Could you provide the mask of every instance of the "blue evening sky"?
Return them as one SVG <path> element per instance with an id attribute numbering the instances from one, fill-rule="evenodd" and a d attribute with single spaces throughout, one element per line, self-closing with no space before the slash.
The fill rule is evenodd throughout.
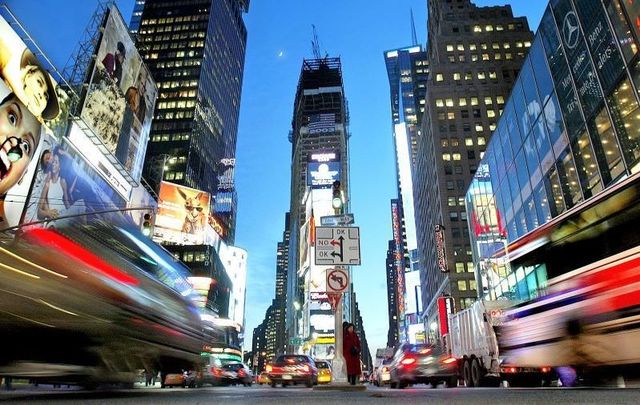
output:
<path id="1" fill-rule="evenodd" d="M 322 51 L 342 58 L 345 90 L 349 103 L 351 123 L 351 208 L 361 229 L 362 266 L 353 269 L 354 283 L 371 351 L 385 346 L 388 325 L 385 268 L 387 242 L 392 237 L 389 199 L 396 197 L 388 83 L 382 51 L 411 45 L 409 9 L 413 8 L 418 39 L 423 45 L 426 40 L 426 0 L 254 0 L 246 17 L 248 40 L 237 149 L 236 179 L 239 197 L 239 205 L 236 244 L 249 252 L 246 316 L 245 349 L 250 350 L 253 329 L 260 323 L 274 296 L 276 253 L 277 242 L 282 238 L 285 211 L 289 210 L 291 145 L 287 139 L 291 124 L 293 104 L 302 58 L 311 56 L 312 23 L 317 27 Z M 10 8 L 57 67 L 62 70 L 72 55 L 97 4 L 97 0 L 7 0 Z M 547 1 L 512 0 L 514 14 L 527 16 L 532 29 L 536 29 Z M 130 19 L 134 0 L 116 0 L 125 21 Z M 504 0 L 476 0 L 479 6 L 506 4 Z"/>

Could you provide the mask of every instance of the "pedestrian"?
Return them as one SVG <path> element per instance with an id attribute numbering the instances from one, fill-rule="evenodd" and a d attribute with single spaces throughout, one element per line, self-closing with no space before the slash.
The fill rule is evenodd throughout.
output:
<path id="1" fill-rule="evenodd" d="M 348 380 L 351 385 L 355 385 L 361 372 L 360 356 L 361 348 L 360 340 L 354 329 L 354 324 L 348 323 L 344 331 L 343 342 L 343 355 L 346 361 Z"/>

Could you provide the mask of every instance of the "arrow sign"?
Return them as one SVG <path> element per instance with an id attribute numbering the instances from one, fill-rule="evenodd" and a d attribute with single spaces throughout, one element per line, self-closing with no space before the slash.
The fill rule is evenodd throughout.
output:
<path id="1" fill-rule="evenodd" d="M 337 269 L 333 269 L 327 270 L 327 293 L 341 293 L 347 289 L 349 285 L 349 279 L 348 272 L 343 269 Z"/>
<path id="2" fill-rule="evenodd" d="M 360 265 L 360 248 L 359 227 L 316 227 L 315 265 L 338 265 L 342 266 L 351 265 Z"/>
<path id="3" fill-rule="evenodd" d="M 339 226 L 352 225 L 355 221 L 354 214 L 342 214 L 344 215 L 325 216 L 320 218 L 322 226 Z"/>

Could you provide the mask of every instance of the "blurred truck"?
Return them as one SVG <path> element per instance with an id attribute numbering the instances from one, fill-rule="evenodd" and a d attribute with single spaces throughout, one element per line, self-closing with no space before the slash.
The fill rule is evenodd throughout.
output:
<path id="1" fill-rule="evenodd" d="M 506 381 L 512 386 L 544 386 L 549 385 L 553 376 L 550 367 L 521 367 L 516 364 L 510 364 L 509 359 L 501 356 L 498 337 L 499 328 L 503 321 L 504 310 L 512 306 L 512 302 L 507 300 L 489 301 L 478 300 L 471 307 L 453 314 L 449 314 L 449 327 L 445 340 L 452 356 L 458 360 L 459 377 L 467 387 L 476 387 L 488 385 L 499 385 L 502 381 Z"/>

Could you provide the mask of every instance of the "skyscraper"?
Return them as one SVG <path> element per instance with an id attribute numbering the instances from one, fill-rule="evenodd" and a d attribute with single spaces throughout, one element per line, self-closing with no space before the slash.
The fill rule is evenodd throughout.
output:
<path id="1" fill-rule="evenodd" d="M 395 347 L 399 340 L 398 305 L 397 299 L 398 293 L 398 287 L 396 269 L 396 245 L 395 240 L 390 240 L 388 246 L 386 261 L 387 298 L 388 306 L 388 318 L 389 324 L 387 342 L 387 347 Z M 402 273 L 404 273 L 404 266 L 402 266 Z"/>
<path id="2" fill-rule="evenodd" d="M 337 213 L 332 206 L 332 183 L 339 181 L 345 197 L 343 212 L 349 212 L 348 139 L 348 110 L 343 86 L 341 59 L 327 57 L 320 59 L 304 59 L 295 99 L 290 141 L 292 145 L 291 202 L 290 210 L 291 220 L 290 258 L 288 263 L 287 320 L 287 334 L 289 338 L 305 339 L 326 342 L 321 344 L 315 344 L 312 349 L 318 358 L 329 355 L 334 332 L 331 309 L 327 307 L 325 270 L 329 267 L 315 265 L 311 252 L 315 226 L 320 224 L 320 217 Z M 350 290 L 344 297 L 344 314 L 350 315 Z M 289 345 L 289 351 L 304 350 L 300 345 Z"/>
<path id="3" fill-rule="evenodd" d="M 464 195 L 483 155 L 487 144 L 528 51 L 533 36 L 525 17 L 514 17 L 510 6 L 478 7 L 469 0 L 462 0 L 454 3 L 442 0 L 433 0 L 428 3 L 429 10 L 428 31 L 428 55 L 430 70 L 421 134 L 419 138 L 414 180 L 414 192 L 418 249 L 420 253 L 423 309 L 424 321 L 430 340 L 438 338 L 439 322 L 436 303 L 439 296 L 448 295 L 454 296 L 456 309 L 466 308 L 477 296 L 471 250 L 467 229 L 467 215 L 464 205 Z"/>
<path id="4" fill-rule="evenodd" d="M 421 310 L 422 304 L 419 273 L 420 267 L 416 234 L 413 194 L 413 168 L 417 154 L 417 147 L 420 130 L 419 126 L 424 112 L 425 97 L 429 68 L 426 52 L 418 45 L 389 51 L 384 53 L 390 87 L 392 123 L 396 168 L 397 191 L 398 195 L 397 200 L 392 200 L 392 223 L 397 252 L 396 265 L 405 269 L 406 275 L 398 275 L 396 282 L 404 282 L 397 289 L 399 307 L 403 307 L 397 318 L 400 340 L 416 343 L 417 339 L 424 338 L 424 326 L 421 320 Z M 401 232 L 397 229 L 399 225 L 403 228 Z"/>
<path id="5" fill-rule="evenodd" d="M 263 332 L 265 337 L 265 348 L 262 349 L 266 353 L 263 357 L 269 359 L 278 354 L 284 353 L 286 348 L 287 340 L 285 325 L 287 281 L 287 275 L 289 256 L 289 241 L 290 237 L 289 222 L 290 215 L 286 212 L 285 219 L 285 228 L 282 241 L 277 243 L 275 297 L 265 313 L 265 318 L 263 322 L 264 328 Z"/>
<path id="6" fill-rule="evenodd" d="M 233 243 L 235 220 L 236 199 L 233 183 L 233 172 L 247 34 L 243 18 L 249 7 L 249 0 L 137 0 L 130 28 L 136 35 L 137 46 L 158 85 L 158 95 L 145 162 L 144 176 L 157 191 L 161 180 L 203 191 L 215 198 L 214 210 L 209 219 L 220 236 L 229 244 Z M 209 307 L 222 316 L 227 316 L 230 281 L 217 257 L 217 252 L 211 245 L 168 244 L 164 246 L 187 264 L 195 276 L 213 277 L 217 282 L 217 292 L 209 294 Z"/>

